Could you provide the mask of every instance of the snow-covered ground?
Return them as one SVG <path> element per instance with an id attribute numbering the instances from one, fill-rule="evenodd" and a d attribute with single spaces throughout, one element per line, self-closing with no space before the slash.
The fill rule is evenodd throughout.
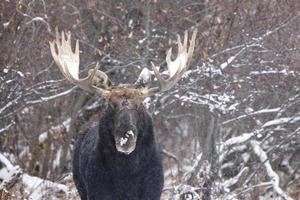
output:
<path id="1" fill-rule="evenodd" d="M 38 177 L 32 176 L 22 171 L 19 166 L 15 166 L 0 152 L 0 160 L 2 167 L 0 170 L 0 179 L 3 181 L 0 185 L 0 191 L 4 191 L 1 196 L 8 199 L 25 200 L 40 200 L 49 199 L 53 200 L 64 199 L 79 199 L 74 184 L 73 186 L 72 177 L 69 173 L 65 178 L 60 181 L 61 183 L 54 182 L 47 180 L 42 179 Z"/>

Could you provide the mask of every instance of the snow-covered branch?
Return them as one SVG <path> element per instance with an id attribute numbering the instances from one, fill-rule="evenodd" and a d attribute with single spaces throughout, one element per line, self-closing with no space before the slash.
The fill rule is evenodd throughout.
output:
<path id="1" fill-rule="evenodd" d="M 259 142 L 255 141 L 256 140 L 251 140 L 250 143 L 256 156 L 258 157 L 265 167 L 267 173 L 269 177 L 272 184 L 273 188 L 277 194 L 278 194 L 286 200 L 294 200 L 290 197 L 281 189 L 279 184 L 280 182 L 278 174 L 273 170 L 267 155 L 265 151 L 261 148 Z"/>
<path id="2" fill-rule="evenodd" d="M 8 124 L 6 127 L 0 129 L 0 134 L 6 131 L 12 126 L 15 124 L 13 123 Z"/>
<path id="3" fill-rule="evenodd" d="M 232 178 L 230 178 L 230 179 L 223 182 L 222 185 L 224 191 L 230 192 L 230 189 L 229 188 L 234 185 L 238 183 L 240 181 L 241 177 L 245 176 L 245 174 L 247 174 L 249 170 L 249 168 L 248 167 L 244 167 L 237 175 Z"/>
<path id="4" fill-rule="evenodd" d="M 254 137 L 256 133 L 254 132 L 250 132 L 252 133 L 244 133 L 240 135 L 229 139 L 222 144 L 225 146 L 231 146 L 231 145 L 243 143 L 247 141 L 253 137 L 253 135 Z"/>
<path id="5" fill-rule="evenodd" d="M 280 111 L 280 108 L 278 107 L 276 108 L 268 109 L 264 109 L 256 111 L 243 115 L 239 116 L 229 120 L 222 122 L 222 125 L 225 125 L 233 122 L 237 120 L 240 120 L 245 118 L 259 115 L 264 114 L 276 113 Z"/>
<path id="6" fill-rule="evenodd" d="M 77 86 L 75 86 L 65 91 L 58 94 L 46 97 L 39 97 L 41 98 L 37 100 L 27 101 L 26 104 L 29 105 L 40 103 L 56 99 L 57 98 L 65 96 L 69 94 L 74 91 Z"/>
<path id="7" fill-rule="evenodd" d="M 46 191 L 51 191 L 55 193 L 59 193 L 63 192 L 66 196 L 67 195 L 71 192 L 69 187 L 65 185 L 53 182 L 23 173 L 19 166 L 14 166 L 1 152 L 0 154 L 0 162 L 4 165 L 2 169 L 0 169 L 0 178 L 3 179 L 3 180 L 0 186 L 0 191 L 3 190 L 8 190 L 16 184 L 18 184 L 22 187 L 24 191 L 26 196 L 29 199 L 37 200 L 41 200 L 45 198 Z M 57 199 L 53 195 L 51 199 Z M 17 197 L 20 198 L 22 197 Z"/>
<path id="8" fill-rule="evenodd" d="M 289 123 L 294 123 L 298 121 L 300 121 L 300 116 L 295 116 L 291 117 L 287 117 L 275 119 L 267 122 L 261 127 L 266 128 L 267 128 L 267 127 L 279 125 Z"/>

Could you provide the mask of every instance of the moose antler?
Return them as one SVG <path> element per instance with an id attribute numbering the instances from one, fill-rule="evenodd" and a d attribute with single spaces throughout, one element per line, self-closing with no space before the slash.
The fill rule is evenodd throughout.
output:
<path id="1" fill-rule="evenodd" d="M 150 89 L 151 93 L 162 92 L 164 92 L 170 89 L 180 80 L 182 76 L 188 68 L 191 61 L 195 46 L 195 41 L 197 33 L 197 29 L 193 31 L 193 32 L 189 47 L 189 49 L 187 45 L 188 41 L 188 33 L 186 30 L 185 32 L 183 44 L 181 43 L 181 39 L 179 35 L 177 35 L 178 49 L 178 53 L 177 58 L 173 61 L 171 61 L 172 49 L 171 47 L 167 52 L 166 59 L 169 74 L 169 78 L 165 81 L 159 73 L 155 65 L 151 62 L 151 65 L 155 75 L 160 85 L 159 90 L 155 89 L 154 88 Z"/>
<path id="2" fill-rule="evenodd" d="M 79 42 L 77 39 L 76 43 L 75 52 L 72 51 L 71 42 L 71 34 L 69 31 L 66 38 L 63 30 L 61 34 L 61 40 L 59 36 L 58 28 L 56 26 L 56 40 L 50 42 L 50 47 L 51 53 L 55 62 L 66 79 L 72 83 L 79 86 L 81 88 L 90 92 L 94 92 L 100 94 L 98 95 L 106 96 L 108 95 L 111 82 L 106 74 L 98 69 L 98 63 L 95 68 L 90 70 L 87 77 L 82 79 L 79 78 L 79 65 L 80 61 L 79 56 Z"/>
<path id="3" fill-rule="evenodd" d="M 139 80 L 134 84 L 122 84 L 115 86 L 112 85 L 107 75 L 102 71 L 97 68 L 99 68 L 98 63 L 94 69 L 90 69 L 86 78 L 80 79 L 79 76 L 79 43 L 77 39 L 76 43 L 75 52 L 73 52 L 71 45 L 71 35 L 69 31 L 66 35 L 63 30 L 61 34 L 61 39 L 57 28 L 56 26 L 56 39 L 50 43 L 50 47 L 51 53 L 55 62 L 58 66 L 60 70 L 67 80 L 85 90 L 108 98 L 112 94 L 123 94 L 143 99 L 156 93 L 160 92 L 164 92 L 172 88 L 177 83 L 188 68 L 191 61 L 194 50 L 197 30 L 194 30 L 190 42 L 189 48 L 187 47 L 188 43 L 188 33 L 186 30 L 185 32 L 183 44 L 182 45 L 180 37 L 178 34 L 178 53 L 177 58 L 173 61 L 171 61 L 172 48 L 169 49 L 166 56 L 166 60 L 169 73 L 169 79 L 164 80 L 153 63 L 151 63 L 154 73 L 159 83 L 159 87 L 149 88 L 146 84 L 148 80 L 144 82 L 145 77 L 150 80 L 150 72 L 143 70 L 139 78 L 143 80 Z M 143 86 L 142 88 L 137 86 L 141 82 Z"/>

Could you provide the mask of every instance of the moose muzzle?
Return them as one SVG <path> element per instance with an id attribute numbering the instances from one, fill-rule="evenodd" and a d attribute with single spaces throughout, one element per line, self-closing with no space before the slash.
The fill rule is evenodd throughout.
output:
<path id="1" fill-rule="evenodd" d="M 128 155 L 134 151 L 136 147 L 136 145 L 138 134 L 137 128 L 138 114 L 136 110 L 128 109 L 124 109 L 119 112 L 116 121 L 114 135 L 115 143 L 117 151 Z"/>

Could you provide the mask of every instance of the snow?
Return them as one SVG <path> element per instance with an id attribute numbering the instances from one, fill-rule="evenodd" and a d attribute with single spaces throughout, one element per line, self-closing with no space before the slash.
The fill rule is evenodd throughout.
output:
<path id="1" fill-rule="evenodd" d="M 127 143 L 128 139 L 127 137 L 121 137 L 120 142 L 119 142 L 121 146 L 122 146 Z"/>
<path id="2" fill-rule="evenodd" d="M 252 140 L 250 143 L 252 147 L 254 152 L 259 158 L 262 164 L 264 165 L 273 187 L 273 188 L 276 192 L 277 193 L 286 200 L 294 200 L 286 194 L 280 187 L 280 182 L 278 174 L 273 170 L 269 160 L 266 153 L 260 146 L 259 142 Z"/>
<path id="3" fill-rule="evenodd" d="M 69 94 L 77 88 L 77 86 L 76 86 L 72 87 L 72 88 L 57 94 L 51 96 L 45 97 L 40 97 L 39 99 L 35 100 L 27 101 L 27 103 L 26 101 L 27 105 L 34 104 L 42 103 L 48 101 L 53 100 L 55 99 Z"/>
<path id="4" fill-rule="evenodd" d="M 262 127 L 265 128 L 272 126 L 283 124 L 288 123 L 294 123 L 300 120 L 300 116 L 296 116 L 298 117 L 288 117 L 280 118 L 269 121 L 265 123 Z"/>
<path id="5" fill-rule="evenodd" d="M 0 162 L 2 162 L 9 170 L 14 168 L 14 167 L 6 157 L 1 153 L 0 154 Z"/>
<path id="6" fill-rule="evenodd" d="M 235 110 L 235 108 L 238 104 L 235 102 L 234 101 L 235 97 L 233 95 L 224 93 L 225 94 L 212 94 L 198 95 L 200 94 L 194 92 L 188 91 L 185 96 L 180 96 L 177 94 L 176 94 L 173 96 L 183 101 L 196 104 L 205 104 L 209 106 L 210 110 L 214 110 L 216 109 L 222 112 L 223 113 L 227 113 L 232 110 Z"/>
<path id="7" fill-rule="evenodd" d="M 9 25 L 10 23 L 10 21 L 3 23 L 3 26 L 5 30 Z"/>
<path id="8" fill-rule="evenodd" d="M 55 99 L 59 97 L 61 97 L 69 94 L 78 86 L 75 86 L 70 89 L 55 95 L 47 97 L 41 97 L 42 102 L 43 101 L 47 101 Z"/>
<path id="9" fill-rule="evenodd" d="M 63 192 L 67 194 L 69 192 L 69 188 L 66 186 L 65 185 L 56 183 L 36 177 L 27 175 L 28 174 L 24 174 L 22 177 L 22 182 L 24 183 L 26 190 L 24 191 L 28 194 L 30 194 L 29 197 L 29 199 L 35 200 L 42 199 L 46 190 L 49 188 L 53 188 L 56 192 Z"/>
<path id="10" fill-rule="evenodd" d="M 129 130 L 126 134 L 127 138 L 128 137 L 131 135 L 133 138 L 134 136 L 134 134 L 132 130 Z"/>
<path id="11" fill-rule="evenodd" d="M 174 187 L 174 193 L 173 200 L 182 200 L 180 199 L 189 200 L 200 200 L 201 198 L 197 192 L 197 191 L 202 188 L 196 187 L 191 186 L 189 185 L 181 184 L 179 185 Z"/>
<path id="12" fill-rule="evenodd" d="M 3 71 L 3 73 L 6 73 L 4 74 L 8 73 L 9 69 L 8 68 L 4 68 Z"/>
<path id="13" fill-rule="evenodd" d="M 147 38 L 146 37 L 138 41 L 140 43 L 138 44 L 143 44 L 146 40 Z"/>
<path id="14" fill-rule="evenodd" d="M 60 166 L 60 160 L 62 152 L 62 147 L 60 147 L 56 154 L 56 156 L 53 162 L 53 169 L 54 169 Z"/>
<path id="15" fill-rule="evenodd" d="M 234 121 L 243 119 L 249 117 L 257 115 L 264 114 L 275 113 L 280 111 L 280 107 L 276 108 L 268 109 L 263 109 L 256 111 L 250 112 L 245 115 L 242 115 L 229 120 L 223 122 L 222 125 L 224 125 L 230 123 Z"/>
<path id="16" fill-rule="evenodd" d="M 100 102 L 99 101 L 95 101 L 90 105 L 88 105 L 84 108 L 87 110 L 93 110 L 99 107 L 100 107 Z"/>
<path id="17" fill-rule="evenodd" d="M 152 98 L 148 97 L 144 99 L 143 104 L 147 110 L 148 108 L 149 110 L 151 103 L 151 99 Z"/>
<path id="18" fill-rule="evenodd" d="M 16 71 L 18 75 L 22 77 L 23 78 L 26 76 L 20 71 Z"/>
<path id="19" fill-rule="evenodd" d="M 11 101 L 9 102 L 8 102 L 5 106 L 0 109 L 0 113 L 1 113 L 5 110 L 12 105 L 13 105 L 13 102 Z"/>
<path id="20" fill-rule="evenodd" d="M 222 69 L 224 69 L 237 57 L 233 56 L 231 57 L 225 62 L 220 65 L 221 70 Z"/>
<path id="21" fill-rule="evenodd" d="M 9 172 L 7 168 L 1 168 L 0 171 L 0 179 L 5 180 L 7 180 L 9 177 Z"/>
<path id="22" fill-rule="evenodd" d="M 221 64 L 220 67 L 222 70 L 223 70 L 231 64 L 244 50 L 248 47 L 250 46 L 246 46 L 243 48 L 237 53 L 233 56 L 232 56 L 228 59 L 227 60 L 227 61 Z"/>
<path id="23" fill-rule="evenodd" d="M 122 146 L 127 143 L 130 136 L 134 137 L 134 132 L 131 130 L 130 130 L 126 132 L 125 137 L 121 137 L 119 142 L 121 146 Z"/>
<path id="24" fill-rule="evenodd" d="M 69 118 L 62 123 L 65 128 L 66 128 L 66 132 L 69 132 L 70 128 L 70 126 L 71 118 Z M 56 128 L 59 126 L 55 127 Z"/>
<path id="25" fill-rule="evenodd" d="M 131 28 L 132 28 L 133 22 L 132 18 L 131 20 L 130 18 L 128 21 L 128 27 Z"/>
<path id="26" fill-rule="evenodd" d="M 280 74 L 287 75 L 292 74 L 292 75 L 296 73 L 293 71 L 289 71 L 286 69 L 282 69 L 284 70 L 268 70 L 258 71 L 254 71 L 250 72 L 250 75 L 260 75 L 275 74 Z"/>
<path id="27" fill-rule="evenodd" d="M 45 193 L 46 195 L 49 191 L 59 193 L 63 193 L 67 194 L 71 193 L 71 191 L 68 186 L 61 184 L 42 179 L 38 177 L 28 175 L 28 174 L 22 172 L 22 170 L 18 167 L 20 166 L 13 166 L 9 160 L 1 153 L 0 154 L 0 162 L 4 164 L 4 166 L 0 171 L 0 178 L 4 180 L 0 186 L 1 187 L 6 187 L 2 184 L 5 183 L 9 183 L 14 180 L 16 177 L 20 177 L 20 179 L 16 179 L 19 183 L 15 183 L 17 184 L 21 184 L 23 188 L 24 192 L 27 196 L 29 200 L 40 200 L 45 199 Z M 52 196 L 51 199 L 59 199 Z"/>
<path id="28" fill-rule="evenodd" d="M 237 144 L 242 143 L 248 140 L 255 135 L 254 134 L 253 132 L 251 133 L 244 133 L 236 137 L 231 138 L 224 142 L 225 147 L 226 146 L 230 146 L 234 144 Z"/>
<path id="29" fill-rule="evenodd" d="M 202 157 L 202 153 L 200 153 L 200 155 L 199 153 L 195 159 L 194 158 L 193 165 L 191 166 L 189 166 L 187 170 L 185 171 L 187 171 L 184 175 L 184 176 L 183 180 L 187 180 L 191 174 L 196 168 L 197 167 L 199 162 L 200 162 Z"/>
<path id="30" fill-rule="evenodd" d="M 13 124 L 14 126 L 14 123 L 12 123 L 10 124 L 5 127 L 0 129 L 0 133 L 7 131 Z"/>
<path id="31" fill-rule="evenodd" d="M 39 140 L 39 144 L 46 142 L 45 141 L 48 137 L 48 132 L 43 132 L 45 133 L 40 134 L 38 140 Z"/>
<path id="32" fill-rule="evenodd" d="M 143 68 L 143 69 L 140 74 L 136 82 L 137 84 L 142 83 L 140 84 L 145 84 L 149 82 L 151 79 L 152 75 L 151 71 L 146 68 Z"/>

